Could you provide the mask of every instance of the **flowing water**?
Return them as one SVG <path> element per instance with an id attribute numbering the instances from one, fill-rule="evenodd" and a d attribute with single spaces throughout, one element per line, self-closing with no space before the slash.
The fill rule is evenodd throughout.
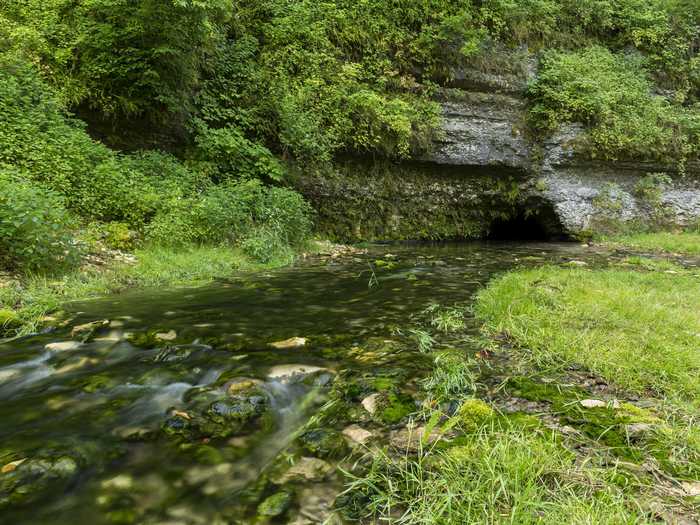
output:
<path id="1" fill-rule="evenodd" d="M 302 456 L 341 457 L 345 442 L 333 444 L 331 437 L 355 420 L 375 429 L 379 423 L 368 419 L 358 401 L 372 391 L 389 385 L 410 401 L 421 377 L 429 373 L 431 360 L 405 341 L 400 329 L 430 304 L 464 304 L 495 274 L 512 268 L 581 259 L 603 265 L 606 255 L 575 244 L 467 244 L 428 246 L 372 246 L 366 254 L 304 262 L 288 269 L 240 276 L 199 288 L 140 291 L 68 306 L 73 315 L 70 327 L 0 345 L 0 523 L 25 524 L 179 523 L 255 523 L 259 502 L 283 488 L 290 508 L 278 522 L 321 523 L 343 481 L 337 473 L 280 474 Z M 344 390 L 357 405 L 346 404 L 320 428 L 314 417 L 348 376 L 358 380 Z M 294 337 L 307 339 L 304 347 L 276 349 L 269 344 Z M 73 331 L 74 327 L 100 320 L 102 324 Z M 305 463 L 322 470 L 327 463 Z"/>

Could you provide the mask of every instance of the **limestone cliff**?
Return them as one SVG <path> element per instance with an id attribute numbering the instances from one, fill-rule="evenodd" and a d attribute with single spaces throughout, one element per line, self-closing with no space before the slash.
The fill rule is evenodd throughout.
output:
<path id="1" fill-rule="evenodd" d="M 583 237 L 592 232 L 630 226 L 685 226 L 700 221 L 700 167 L 696 164 L 688 166 L 683 176 L 672 166 L 662 166 L 646 162 L 613 162 L 593 160 L 575 147 L 586 136 L 581 125 L 568 125 L 546 139 L 530 137 L 526 124 L 526 102 L 524 95 L 527 79 L 534 74 L 532 67 L 523 67 L 520 75 L 504 75 L 474 70 L 462 70 L 455 73 L 451 84 L 440 92 L 439 98 L 443 111 L 443 129 L 430 154 L 416 162 L 397 164 L 367 160 L 345 162 L 338 177 L 321 180 L 301 178 L 300 187 L 318 209 L 321 228 L 334 237 L 345 240 L 429 239 L 528 236 L 544 238 Z M 518 223 L 520 232 L 507 231 Z"/>

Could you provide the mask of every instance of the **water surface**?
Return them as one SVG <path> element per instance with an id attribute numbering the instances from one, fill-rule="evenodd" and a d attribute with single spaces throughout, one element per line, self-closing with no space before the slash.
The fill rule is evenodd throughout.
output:
<path id="1" fill-rule="evenodd" d="M 2 523 L 24 524 L 129 523 L 253 523 L 259 502 L 282 487 L 292 495 L 291 509 L 281 522 L 320 523 L 342 482 L 337 475 L 328 476 L 324 483 L 298 481 L 287 487 L 267 474 L 288 460 L 311 454 L 299 448 L 298 434 L 328 400 L 329 389 L 339 375 L 394 381 L 409 393 L 429 370 L 431 361 L 401 340 L 400 329 L 430 304 L 465 304 L 493 275 L 515 267 L 584 260 L 591 264 L 605 264 L 606 255 L 576 244 L 464 244 L 460 245 L 372 246 L 365 255 L 302 262 L 293 267 L 265 273 L 245 274 L 202 287 L 138 291 L 68 306 L 73 315 L 69 328 L 0 344 L 0 466 L 7 465 L 0 477 L 0 516 Z M 270 343 L 293 337 L 307 338 L 303 348 L 274 349 Z M 97 331 L 71 336 L 71 328 L 98 320 L 106 321 Z M 315 373 L 291 376 L 283 374 L 302 365 Z"/>

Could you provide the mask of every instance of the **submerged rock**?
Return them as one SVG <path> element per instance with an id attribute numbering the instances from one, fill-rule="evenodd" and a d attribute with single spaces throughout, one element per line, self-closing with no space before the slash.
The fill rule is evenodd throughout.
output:
<path id="1" fill-rule="evenodd" d="M 258 389 L 262 385 L 262 381 L 255 379 L 244 378 L 240 378 L 231 381 L 227 384 L 226 389 L 229 395 L 233 396 L 242 394 L 250 391 L 254 389 Z"/>
<path id="2" fill-rule="evenodd" d="M 177 333 L 176 331 L 171 329 L 167 332 L 163 332 L 157 333 L 154 336 L 155 339 L 161 341 L 172 341 L 176 339 L 177 337 Z"/>
<path id="3" fill-rule="evenodd" d="M 307 343 L 307 338 L 299 337 L 293 337 L 288 339 L 271 343 L 270 342 L 270 346 L 276 349 L 291 349 L 304 347 Z"/>
<path id="4" fill-rule="evenodd" d="M 45 349 L 51 351 L 58 351 L 56 352 L 75 350 L 83 346 L 83 343 L 78 341 L 65 341 L 63 342 L 56 342 L 45 345 Z"/>
<path id="5" fill-rule="evenodd" d="M 322 481 L 333 471 L 333 467 L 328 463 L 321 459 L 313 457 L 301 457 L 298 461 L 282 474 L 272 479 L 275 483 L 281 485 L 291 482 L 318 482 Z"/>
<path id="6" fill-rule="evenodd" d="M 9 506 L 28 504 L 41 499 L 46 492 L 58 486 L 67 486 L 78 472 L 78 464 L 74 459 L 68 456 L 60 456 L 54 459 L 48 458 L 40 458 L 22 459 L 6 464 L 0 473 L 0 509 Z"/>
<path id="7" fill-rule="evenodd" d="M 84 340 L 89 339 L 99 329 L 110 325 L 110 320 L 99 320 L 73 327 L 71 331 L 71 337 L 75 338 L 80 337 Z"/>
<path id="8" fill-rule="evenodd" d="M 285 365 L 279 365 L 271 368 L 268 373 L 268 377 L 273 379 L 290 378 L 297 376 L 309 375 L 318 372 L 331 372 L 329 369 L 312 365 L 292 364 Z"/>
<path id="9" fill-rule="evenodd" d="M 338 458 L 344 456 L 349 452 L 347 444 L 340 433 L 331 429 L 322 429 L 320 428 L 307 431 L 299 437 L 299 441 L 303 448 L 310 453 L 318 457 L 325 458 Z"/>

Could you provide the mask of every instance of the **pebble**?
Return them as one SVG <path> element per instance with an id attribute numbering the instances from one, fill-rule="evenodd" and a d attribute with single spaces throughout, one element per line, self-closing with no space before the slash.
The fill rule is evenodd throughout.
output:
<path id="1" fill-rule="evenodd" d="M 352 441 L 362 445 L 368 442 L 373 436 L 372 432 L 362 428 L 358 425 L 351 425 L 343 430 L 342 434 Z"/>
<path id="2" fill-rule="evenodd" d="M 361 402 L 362 405 L 365 409 L 368 412 L 372 415 L 374 415 L 378 409 L 378 406 L 381 395 L 380 393 L 374 393 L 364 398 Z"/>
<path id="3" fill-rule="evenodd" d="M 156 333 L 154 337 L 158 340 L 165 341 L 172 341 L 176 339 L 177 338 L 177 334 L 175 330 L 170 330 L 170 331 L 162 333 Z"/>

